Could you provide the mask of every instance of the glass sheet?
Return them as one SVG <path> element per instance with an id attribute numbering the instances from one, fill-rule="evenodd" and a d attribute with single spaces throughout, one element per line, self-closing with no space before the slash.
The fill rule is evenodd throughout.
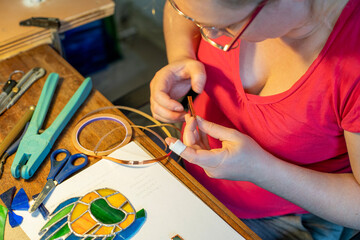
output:
<path id="1" fill-rule="evenodd" d="M 0 204 L 0 239 L 4 239 L 4 233 L 6 221 L 7 217 L 8 209 Z"/>
<path id="2" fill-rule="evenodd" d="M 10 211 L 8 212 L 9 218 L 9 222 L 12 228 L 19 226 L 22 222 L 23 221 L 23 217 L 16 214 L 12 211 Z"/>
<path id="3" fill-rule="evenodd" d="M 15 192 L 16 192 L 16 187 L 13 187 L 9 189 L 0 195 L 0 198 L 8 209 L 11 209 L 11 204 L 13 200 Z"/>
<path id="4" fill-rule="evenodd" d="M 11 210 L 20 210 L 27 211 L 29 208 L 29 200 L 27 195 L 26 194 L 24 189 L 22 187 L 15 196 L 11 204 Z"/>

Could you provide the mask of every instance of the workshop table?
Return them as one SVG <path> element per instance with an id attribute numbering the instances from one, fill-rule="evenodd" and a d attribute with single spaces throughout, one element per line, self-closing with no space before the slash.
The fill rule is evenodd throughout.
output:
<path id="1" fill-rule="evenodd" d="M 60 42 L 58 34 L 93 21 L 113 15 L 115 7 L 114 1 L 110 0 L 25 0 L 14 0 L 10 1 L 0 1 L 0 14 L 1 18 L 0 25 L 0 59 L 5 59 L 18 53 L 46 43 L 56 45 L 58 50 L 61 50 Z M 19 23 L 24 20 L 32 18 L 37 17 L 56 18 L 60 20 L 61 26 L 57 29 L 49 29 L 41 27 L 20 26 Z"/>
<path id="2" fill-rule="evenodd" d="M 16 104 L 0 116 L 0 141 L 2 141 L 29 107 L 31 105 L 36 105 L 44 83 L 49 73 L 54 72 L 60 74 L 60 79 L 42 129 L 46 129 L 54 120 L 80 85 L 84 78 L 71 66 L 53 49 L 48 45 L 42 45 L 0 62 L 0 82 L 6 81 L 10 73 L 16 70 L 28 71 L 34 67 L 41 67 L 45 68 L 47 72 L 46 76 L 42 78 L 32 85 Z M 241 221 L 180 166 L 176 161 L 171 159 L 160 162 L 170 171 L 215 212 L 220 216 L 241 235 L 247 239 L 259 239 L 259 237 L 254 233 Z M 0 193 L 2 193 L 15 185 L 17 189 L 24 188 L 29 197 L 39 193 L 45 184 L 47 176 L 50 170 L 50 166 L 49 155 L 45 160 L 33 177 L 29 180 L 19 179 L 15 179 L 11 174 L 10 168 L 15 154 L 8 158 L 4 169 L 4 173 L 0 181 Z M 112 106 L 112 103 L 108 100 L 97 90 L 93 89 L 88 98 L 73 117 L 63 131 L 55 143 L 52 149 L 65 148 L 73 153 L 77 152 L 71 142 L 71 132 L 77 122 L 86 114 L 101 107 Z M 164 151 L 160 148 L 140 130 L 136 130 L 136 140 L 156 157 L 164 156 Z M 18 239 L 28 239 L 19 227 L 12 229 L 8 224 L 5 231 L 5 240 Z M 100 159 L 89 158 L 90 164 L 93 164 Z M 109 111 L 114 111 L 126 118 L 118 109 L 113 109 Z M 90 144 L 95 139 L 87 138 Z"/>

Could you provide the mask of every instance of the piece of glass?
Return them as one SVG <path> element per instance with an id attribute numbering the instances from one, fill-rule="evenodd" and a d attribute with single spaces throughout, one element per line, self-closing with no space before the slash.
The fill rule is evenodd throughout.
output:
<path id="1" fill-rule="evenodd" d="M 121 194 L 122 193 L 117 193 L 117 194 L 107 197 L 107 199 L 109 202 L 113 207 L 118 208 L 123 205 L 123 204 L 127 202 L 127 201 L 126 197 Z"/>
<path id="2" fill-rule="evenodd" d="M 99 224 L 95 224 L 97 225 L 94 225 L 92 229 L 87 232 L 86 234 L 91 235 L 92 235 L 102 226 Z"/>
<path id="3" fill-rule="evenodd" d="M 49 228 L 45 234 L 43 235 L 42 236 L 40 240 L 44 240 L 46 239 L 59 230 L 59 228 L 63 226 L 67 221 L 67 220 L 68 219 L 65 218 L 61 219 L 61 220 L 57 222 Z"/>
<path id="4" fill-rule="evenodd" d="M 136 218 L 136 219 L 129 227 L 118 233 L 117 233 L 115 238 L 113 239 L 116 240 L 126 240 L 131 238 L 138 232 L 145 222 L 146 218 L 146 214 L 145 213 L 144 217 Z"/>
<path id="5" fill-rule="evenodd" d="M 183 240 L 183 238 L 178 235 L 175 235 L 175 236 L 170 239 L 172 240 Z"/>
<path id="6" fill-rule="evenodd" d="M 87 212 L 81 216 L 82 217 L 78 219 L 71 224 L 71 229 L 76 233 L 82 235 L 93 229 L 93 227 L 97 225 L 97 221 L 91 217 L 90 213 L 88 212 Z"/>
<path id="7" fill-rule="evenodd" d="M 65 224 L 62 228 L 57 231 L 53 236 L 48 239 L 49 240 L 54 240 L 59 238 L 69 233 L 70 231 L 68 224 Z"/>
<path id="8" fill-rule="evenodd" d="M 41 230 L 42 231 L 46 229 L 50 226 L 59 221 L 63 218 L 67 216 L 68 213 L 70 213 L 73 207 L 73 205 L 70 205 L 64 208 L 59 212 L 53 216 L 52 217 L 43 227 Z"/>
<path id="9" fill-rule="evenodd" d="M 128 202 L 121 208 L 128 213 L 134 213 L 135 211 L 129 202 Z"/>
<path id="10" fill-rule="evenodd" d="M 72 233 L 73 234 L 71 234 L 65 239 L 68 240 L 81 240 L 84 238 L 82 237 L 77 236 Z M 87 238 L 84 240 L 90 240 L 94 238 L 92 238 Z"/>
<path id="11" fill-rule="evenodd" d="M 114 224 L 120 222 L 124 219 L 125 215 L 125 213 L 124 212 L 111 207 L 104 199 L 98 199 L 91 203 L 90 210 L 93 216 L 100 222 L 107 224 Z"/>
<path id="12" fill-rule="evenodd" d="M 105 188 L 104 189 L 100 189 L 96 191 L 102 196 L 107 196 L 111 194 L 115 193 L 115 191 L 111 189 Z"/>
<path id="13" fill-rule="evenodd" d="M 89 203 L 93 200 L 99 198 L 99 195 L 95 192 L 91 192 L 87 194 L 80 200 L 85 203 Z"/>
<path id="14" fill-rule="evenodd" d="M 124 229 L 126 228 L 134 222 L 135 218 L 135 214 L 131 214 L 129 215 L 128 215 L 126 219 L 123 222 L 119 223 L 120 228 Z"/>
<path id="15" fill-rule="evenodd" d="M 29 200 L 27 195 L 26 194 L 24 189 L 22 187 L 15 196 L 11 204 L 11 210 L 20 210 L 27 211 L 29 208 Z"/>
<path id="16" fill-rule="evenodd" d="M 19 226 L 22 222 L 23 221 L 23 217 L 16 214 L 12 211 L 10 211 L 8 212 L 9 218 L 9 222 L 12 228 Z"/>
<path id="17" fill-rule="evenodd" d="M 6 221 L 8 210 L 8 209 L 0 204 L 0 239 L 4 239 L 4 234 Z"/>
<path id="18" fill-rule="evenodd" d="M 99 228 L 96 232 L 97 235 L 108 235 L 112 233 L 112 230 L 115 228 L 112 226 L 103 226 Z"/>
<path id="19" fill-rule="evenodd" d="M 11 208 L 11 204 L 13 200 L 15 192 L 16 192 L 16 187 L 14 187 L 16 186 L 12 187 L 0 195 L 0 198 L 8 209 L 10 210 Z"/>
<path id="20" fill-rule="evenodd" d="M 59 211 L 63 208 L 77 201 L 78 201 L 79 197 L 74 197 L 76 198 L 72 198 L 65 201 L 58 205 L 56 209 L 53 211 L 51 215 L 53 215 Z"/>
<path id="21" fill-rule="evenodd" d="M 88 205 L 86 205 L 81 203 L 77 203 L 74 208 L 72 213 L 71 216 L 70 220 L 71 222 L 75 220 L 83 214 L 88 210 Z"/>
<path id="22" fill-rule="evenodd" d="M 136 218 L 139 218 L 146 217 L 146 211 L 143 209 L 139 210 L 136 214 Z"/>

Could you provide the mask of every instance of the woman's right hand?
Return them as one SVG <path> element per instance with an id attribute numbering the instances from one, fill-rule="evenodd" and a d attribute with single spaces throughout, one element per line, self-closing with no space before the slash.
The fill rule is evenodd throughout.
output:
<path id="1" fill-rule="evenodd" d="M 160 69 L 155 75 L 150 84 L 150 90 L 151 94 L 150 98 L 151 110 L 154 117 L 155 118 L 163 122 L 168 122 L 172 123 L 176 122 L 183 121 L 186 113 L 182 105 L 177 100 L 186 95 L 186 93 L 192 88 L 197 93 L 201 93 L 204 88 L 206 80 L 206 75 L 204 67 L 202 63 L 196 60 L 188 58 L 184 60 L 173 62 Z"/>

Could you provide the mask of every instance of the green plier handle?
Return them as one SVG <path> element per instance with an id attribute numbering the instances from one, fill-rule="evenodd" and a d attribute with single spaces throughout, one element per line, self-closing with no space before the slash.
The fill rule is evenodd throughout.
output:
<path id="1" fill-rule="evenodd" d="M 90 78 L 86 78 L 78 89 L 54 121 L 43 133 L 39 134 L 39 130 L 42 126 L 49 107 L 59 79 L 59 75 L 56 73 L 51 73 L 47 78 L 28 128 L 19 146 L 11 168 L 12 175 L 16 178 L 21 177 L 28 180 L 33 175 L 49 153 L 54 143 L 71 118 L 77 110 L 86 99 L 91 91 L 92 87 L 92 83 Z"/>

